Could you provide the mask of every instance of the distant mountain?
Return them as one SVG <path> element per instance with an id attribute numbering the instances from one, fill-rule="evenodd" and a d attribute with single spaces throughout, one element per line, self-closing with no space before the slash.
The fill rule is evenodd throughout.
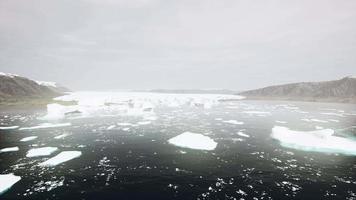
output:
<path id="1" fill-rule="evenodd" d="M 237 92 L 235 91 L 223 89 L 153 89 L 155 90 L 150 90 L 149 92 L 160 93 L 164 93 L 181 94 L 233 94 Z"/>
<path id="2" fill-rule="evenodd" d="M 287 84 L 283 85 L 271 86 L 259 89 L 242 92 L 238 94 L 247 97 L 247 99 L 259 99 L 282 100 L 309 101 L 330 102 L 356 103 L 356 76 L 350 76 L 338 80 L 318 82 L 307 82 Z"/>
<path id="3" fill-rule="evenodd" d="M 27 101 L 32 100 L 36 100 L 49 99 L 58 96 L 63 95 L 64 92 L 69 91 L 63 87 L 57 87 L 57 85 L 53 83 L 50 85 L 48 85 L 48 82 L 39 82 L 23 77 L 13 74 L 4 73 L 0 72 L 0 103 L 15 102 Z"/>

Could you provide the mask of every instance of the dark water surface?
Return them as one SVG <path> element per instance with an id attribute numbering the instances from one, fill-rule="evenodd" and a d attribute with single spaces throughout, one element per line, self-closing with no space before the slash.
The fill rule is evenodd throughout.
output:
<path id="1" fill-rule="evenodd" d="M 254 101 L 242 101 L 238 102 L 225 102 L 208 109 L 188 106 L 155 108 L 156 119 L 145 120 L 140 116 L 115 116 L 62 119 L 57 123 L 70 122 L 72 126 L 27 130 L 0 130 L 0 148 L 19 146 L 19 151 L 0 153 L 0 174 L 14 173 L 22 179 L 1 195 L 0 199 L 156 199 L 342 199 L 356 199 L 356 156 L 321 152 L 311 152 L 300 149 L 284 148 L 278 141 L 271 138 L 271 131 L 274 126 L 284 126 L 294 130 L 305 131 L 314 130 L 318 127 L 334 129 L 339 135 L 346 135 L 351 138 L 355 136 L 356 114 L 356 105 L 339 104 L 270 102 Z M 7 109 L 0 111 L 0 126 L 9 126 L 32 127 L 44 122 L 37 118 L 45 115 L 47 110 L 35 109 Z M 212 151 L 187 149 L 175 146 L 166 141 L 186 131 L 200 133 L 208 136 L 218 143 L 216 149 Z M 41 167 L 37 165 L 62 151 L 73 151 L 82 151 L 80 157 L 52 167 Z M 37 147 L 58 147 L 58 151 L 49 156 L 26 158 L 27 150 Z M 30 136 L 39 136 L 34 140 L 20 143 L 21 139 Z M 241 125 L 226 123 L 227 119 L 245 122 Z M 61 134 L 66 134 L 64 138 L 54 139 Z M 301 119 L 319 119 L 313 122 Z M 249 136 L 238 135 L 239 131 Z"/>

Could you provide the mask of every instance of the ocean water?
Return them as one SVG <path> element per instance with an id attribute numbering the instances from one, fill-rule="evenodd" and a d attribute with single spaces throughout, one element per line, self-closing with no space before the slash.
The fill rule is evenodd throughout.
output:
<path id="1" fill-rule="evenodd" d="M 225 95 L 178 95 L 143 93 L 107 93 L 81 92 L 58 98 L 66 101 L 77 100 L 79 105 L 67 106 L 52 104 L 46 108 L 30 109 L 8 108 L 0 110 L 0 174 L 13 174 L 0 180 L 0 184 L 6 184 L 0 192 L 0 199 L 191 199 L 356 199 L 356 106 L 351 104 L 310 103 L 304 102 L 256 101 L 242 100 L 238 97 Z M 14 181 L 6 181 L 15 176 Z"/>

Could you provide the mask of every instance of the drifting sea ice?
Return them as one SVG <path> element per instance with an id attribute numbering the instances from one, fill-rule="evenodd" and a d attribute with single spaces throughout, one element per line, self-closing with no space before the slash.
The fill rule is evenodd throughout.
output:
<path id="1" fill-rule="evenodd" d="M 296 149 L 306 151 L 322 152 L 331 153 L 337 153 L 349 155 L 356 155 L 356 140 L 349 138 L 334 136 L 334 130 L 330 129 L 326 129 L 313 131 L 294 131 L 289 129 L 285 127 L 275 126 L 272 130 L 272 137 L 280 142 L 282 146 Z"/>
<path id="2" fill-rule="evenodd" d="M 0 149 L 0 153 L 6 152 L 10 152 L 19 151 L 19 148 L 17 147 L 10 147 L 6 148 Z"/>
<path id="3" fill-rule="evenodd" d="M 60 123 L 56 124 L 52 123 L 43 123 L 37 126 L 29 127 L 25 127 L 18 129 L 21 130 L 29 130 L 38 129 L 53 128 L 62 127 L 71 126 L 71 123 Z"/>
<path id="4" fill-rule="evenodd" d="M 46 161 L 39 164 L 39 166 L 55 166 L 57 165 L 68 161 L 81 156 L 81 151 L 64 151 Z"/>
<path id="5" fill-rule="evenodd" d="M 251 136 L 249 135 L 248 135 L 240 131 L 241 132 L 236 133 L 240 136 L 249 138 Z"/>
<path id="6" fill-rule="evenodd" d="M 222 122 L 236 125 L 243 125 L 244 123 L 245 122 L 241 122 L 236 120 L 227 120 Z"/>
<path id="7" fill-rule="evenodd" d="M 56 147 L 40 147 L 42 148 L 37 148 L 31 149 L 27 152 L 26 157 L 33 157 L 46 156 L 50 155 L 54 152 L 58 150 L 58 148 Z"/>
<path id="8" fill-rule="evenodd" d="M 13 174 L 0 174 L 0 195 L 4 193 L 9 189 L 16 183 L 21 180 L 21 178 L 20 176 L 16 176 Z"/>
<path id="9" fill-rule="evenodd" d="M 5 126 L 1 127 L 0 126 L 0 130 L 10 130 L 19 128 L 19 126 L 6 126 L 4 127 Z"/>
<path id="10" fill-rule="evenodd" d="M 31 136 L 23 138 L 19 141 L 24 142 L 25 142 L 37 139 L 39 137 L 35 136 Z"/>
<path id="11" fill-rule="evenodd" d="M 205 136 L 201 134 L 189 132 L 185 132 L 181 134 L 168 140 L 169 143 L 174 145 L 177 146 L 187 148 L 202 150 L 213 150 L 216 148 L 217 144 L 214 140 L 207 136 Z"/>

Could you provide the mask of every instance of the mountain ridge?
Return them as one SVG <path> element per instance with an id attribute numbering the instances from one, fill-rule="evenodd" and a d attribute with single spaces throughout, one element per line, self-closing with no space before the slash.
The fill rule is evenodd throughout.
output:
<path id="1" fill-rule="evenodd" d="M 341 79 L 328 81 L 314 82 L 304 82 L 285 84 L 265 87 L 258 89 L 245 91 L 237 94 L 244 96 L 248 99 L 282 100 L 305 101 L 328 102 L 351 103 L 356 103 L 356 76 L 348 76 Z"/>

